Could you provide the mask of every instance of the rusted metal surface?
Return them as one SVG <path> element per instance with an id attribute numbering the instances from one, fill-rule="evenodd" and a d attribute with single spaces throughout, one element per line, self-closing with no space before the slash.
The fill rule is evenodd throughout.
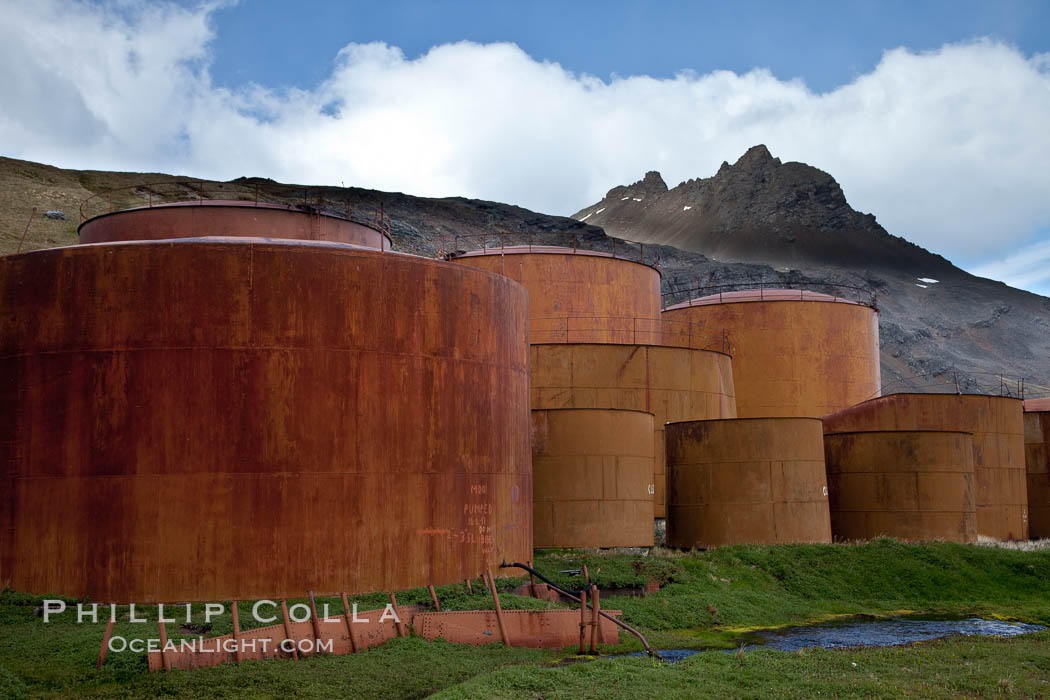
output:
<path id="1" fill-rule="evenodd" d="M 206 201 L 172 204 L 118 211 L 94 217 L 82 223 L 78 229 L 81 244 L 141 240 L 154 240 L 205 237 L 252 237 L 284 239 L 329 241 L 387 250 L 391 248 L 389 237 L 376 228 L 340 217 L 316 213 L 309 213 L 283 206 L 232 201 Z"/>
<path id="2" fill-rule="evenodd" d="M 515 646 L 535 648 L 561 648 L 577 644 L 580 634 L 580 613 L 576 610 L 504 610 L 502 614 L 507 631 Z M 413 622 L 415 634 L 430 641 L 440 638 L 453 643 L 480 645 L 500 642 L 500 634 L 496 613 L 492 610 L 427 612 L 414 615 Z M 604 644 L 619 644 L 619 632 L 616 624 L 605 618 L 601 618 L 601 634 Z M 603 609 L 603 613 L 618 617 L 622 611 Z"/>
<path id="3" fill-rule="evenodd" d="M 531 464 L 528 403 L 525 289 L 508 279 L 459 265 L 329 243 L 284 243 L 242 239 L 192 239 L 69 247 L 0 258 L 0 463 L 5 466 L 4 536 L 0 578 L 17 591 L 85 596 L 101 602 L 136 603 L 293 597 L 308 588 L 356 593 L 460 582 L 508 559 L 531 559 Z"/>
<path id="4" fill-rule="evenodd" d="M 734 300 L 776 300 L 780 299 L 803 300 L 814 300 L 861 304 L 877 309 L 877 294 L 872 290 L 854 286 L 824 283 L 790 282 L 786 283 L 748 282 L 737 282 L 721 285 L 697 285 L 681 289 L 675 289 L 662 293 L 664 308 L 679 305 L 717 303 Z"/>
<path id="5" fill-rule="evenodd" d="M 884 536 L 913 541 L 941 540 L 968 543 L 976 542 L 977 531 L 974 495 L 973 442 L 971 433 L 943 431 L 889 431 L 885 432 L 833 433 L 824 436 L 832 533 L 835 540 L 865 540 Z"/>
<path id="6" fill-rule="evenodd" d="M 827 433 L 915 430 L 961 431 L 973 434 L 974 494 L 978 536 L 999 540 L 1028 539 L 1028 505 L 1024 456 L 1024 433 L 1021 401 L 1013 398 L 980 395 L 916 394 L 901 393 L 876 398 L 823 418 L 824 429 Z"/>
<path id="7" fill-rule="evenodd" d="M 706 298 L 665 309 L 662 317 L 727 329 L 731 342 L 738 417 L 773 417 L 780 416 L 819 417 L 851 406 L 879 394 L 880 376 L 878 313 L 870 307 L 840 299 L 805 296 L 799 301 L 799 290 L 783 290 L 783 299 L 776 298 L 774 290 L 765 290 L 761 300 L 750 291 L 724 295 L 722 304 L 717 299 Z"/>
<path id="8" fill-rule="evenodd" d="M 1029 509 L 1029 537 L 1034 538 L 1050 538 L 1050 410 L 1028 411 L 1024 414 L 1025 458 L 1027 481 L 1027 493 Z"/>
<path id="9" fill-rule="evenodd" d="M 529 294 L 530 319 L 539 326 L 538 331 L 547 326 L 557 331 L 559 319 L 580 319 L 581 326 L 573 337 L 580 342 L 599 343 L 634 342 L 637 332 L 633 319 L 643 319 L 658 324 L 660 317 L 660 273 L 648 265 L 595 253 L 562 248 L 550 248 L 540 252 L 531 252 L 526 248 L 507 248 L 502 255 L 499 248 L 469 252 L 453 258 L 454 264 L 474 267 L 505 275 L 524 285 Z"/>
<path id="10" fill-rule="evenodd" d="M 756 418 L 681 422 L 667 424 L 668 494 L 667 542 L 672 547 L 705 547 L 749 543 L 762 544 L 831 542 L 831 536 L 821 424 L 817 418 Z"/>
<path id="11" fill-rule="evenodd" d="M 332 647 L 326 653 L 345 655 L 380 645 L 399 636 L 394 619 L 385 608 L 358 612 L 349 623 L 344 615 L 331 616 L 317 620 L 317 633 L 312 620 L 289 622 L 290 633 L 286 632 L 285 624 L 277 624 L 241 631 L 236 640 L 233 634 L 206 638 L 196 637 L 173 639 L 166 654 L 159 650 L 147 653 L 149 671 L 178 669 L 183 670 L 216 666 L 237 661 L 238 654 L 244 660 L 293 658 L 293 649 L 295 658 L 320 654 L 318 642 Z M 410 625 L 421 609 L 417 606 L 401 606 L 398 611 L 404 623 Z M 349 631 L 352 627 L 356 644 L 352 643 Z"/>
<path id="12" fill-rule="evenodd" d="M 533 409 L 572 408 L 626 409 L 651 412 L 654 416 L 654 517 L 666 517 L 666 470 L 664 424 L 668 422 L 736 417 L 735 392 L 731 357 L 722 353 L 664 346 L 599 344 L 534 344 L 531 348 L 531 404 Z"/>
<path id="13" fill-rule="evenodd" d="M 571 547 L 580 548 L 634 546 L 651 546 L 653 542 L 653 497 L 652 493 L 653 431 L 653 414 L 637 411 L 594 409 L 558 409 L 532 411 L 533 433 L 534 542 L 536 547 Z"/>
<path id="14" fill-rule="evenodd" d="M 1029 399 L 1024 401 L 1024 410 L 1033 412 L 1040 411 L 1050 411 L 1050 397 L 1043 398 Z"/>

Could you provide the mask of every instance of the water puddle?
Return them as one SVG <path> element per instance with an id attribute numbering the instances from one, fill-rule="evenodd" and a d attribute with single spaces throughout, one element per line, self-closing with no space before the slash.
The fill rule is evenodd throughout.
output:
<path id="1" fill-rule="evenodd" d="M 854 620 L 757 631 L 748 635 L 744 650 L 770 649 L 787 652 L 816 647 L 830 649 L 843 648 L 896 646 L 948 637 L 954 635 L 1011 637 L 1036 632 L 1046 628 L 1041 625 L 974 618 L 956 620 L 946 619 L 918 619 L 892 618 L 869 621 Z M 673 663 L 703 651 L 694 649 L 658 650 L 665 660 Z M 629 656 L 645 656 L 643 652 Z"/>

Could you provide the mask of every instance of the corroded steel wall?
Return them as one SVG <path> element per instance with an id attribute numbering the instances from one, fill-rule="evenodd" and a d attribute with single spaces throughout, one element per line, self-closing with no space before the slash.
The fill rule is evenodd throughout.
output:
<path id="1" fill-rule="evenodd" d="M 977 518 L 977 536 L 1002 540 L 1027 539 L 1028 521 L 1022 407 L 1021 400 L 997 396 L 937 394 L 894 394 L 871 400 L 824 418 L 824 429 L 827 433 L 914 430 L 959 431 L 973 433 L 974 459 L 974 495 Z"/>
<path id="2" fill-rule="evenodd" d="M 124 210 L 97 216 L 82 223 L 79 228 L 81 244 L 91 243 L 200 237 L 252 237 L 328 241 L 357 245 L 372 248 L 390 250 L 390 239 L 375 228 L 334 216 L 311 214 L 281 206 L 244 202 L 206 200 L 202 202 L 156 205 L 152 207 Z"/>
<path id="3" fill-rule="evenodd" d="M 848 407 L 877 395 L 881 387 L 877 312 L 867 306 L 841 301 L 791 300 L 753 301 L 744 296 L 743 300 L 723 303 L 693 303 L 671 307 L 663 312 L 663 318 L 725 328 L 730 337 L 738 417 L 769 417 L 782 416 L 819 417 Z"/>
<path id="4" fill-rule="evenodd" d="M 535 547 L 572 547 L 577 548 L 651 546 L 654 541 L 652 488 L 653 434 L 653 414 L 635 411 L 595 409 L 532 410 L 533 441 L 534 539 Z"/>
<path id="5" fill-rule="evenodd" d="M 817 418 L 754 418 L 681 422 L 667 424 L 668 502 L 667 539 L 669 546 L 688 548 L 748 543 L 804 543 L 831 542 L 831 538 L 821 423 Z"/>
<path id="6" fill-rule="evenodd" d="M 531 405 L 533 409 L 578 408 L 630 409 L 654 413 L 654 517 L 666 517 L 666 483 L 664 423 L 670 421 L 695 420 L 736 417 L 731 358 L 723 353 L 685 348 L 641 345 L 588 344 L 544 344 L 531 346 Z"/>
<path id="7" fill-rule="evenodd" d="M 824 437 L 832 531 L 835 540 L 865 540 L 885 536 L 914 541 L 940 540 L 971 543 L 977 540 L 976 514 L 974 498 L 973 441 L 970 433 L 942 431 L 887 431 L 889 432 L 828 433 Z"/>
<path id="8" fill-rule="evenodd" d="M 1031 538 L 1050 538 L 1050 410 L 1041 410 L 1024 413 L 1025 457 L 1027 480 L 1027 492 L 1029 508 L 1029 534 Z"/>
<path id="9" fill-rule="evenodd" d="M 585 343 L 616 343 L 661 342 L 658 321 L 660 317 L 660 273 L 649 265 L 586 251 L 576 251 L 566 248 L 544 248 L 545 252 L 528 252 L 528 248 L 516 248 L 499 255 L 499 249 L 472 252 L 453 258 L 455 263 L 474 267 L 505 275 L 524 285 L 529 293 L 530 317 L 537 332 L 552 333 L 560 330 L 565 318 L 574 320 L 571 341 Z"/>
<path id="10" fill-rule="evenodd" d="M 18 591 L 86 596 L 98 601 L 139 602 L 302 596 L 306 590 L 364 592 L 461 581 L 503 561 L 525 561 L 531 556 L 531 481 L 528 402 L 527 295 L 521 286 L 501 276 L 437 261 L 328 243 L 283 243 L 246 238 L 84 245 L 0 258 L 0 460 L 13 487 L 0 579 Z"/>

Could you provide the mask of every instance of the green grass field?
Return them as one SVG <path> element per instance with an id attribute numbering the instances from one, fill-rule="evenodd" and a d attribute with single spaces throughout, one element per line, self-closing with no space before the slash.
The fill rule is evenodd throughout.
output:
<path id="1" fill-rule="evenodd" d="M 1013 639 L 957 638 L 897 648 L 790 653 L 762 651 L 699 654 L 674 665 L 643 658 L 607 658 L 580 662 L 571 649 L 560 651 L 460 646 L 408 637 L 353 656 L 307 658 L 301 661 L 259 661 L 186 672 L 148 673 L 145 654 L 111 654 L 101 672 L 93 668 L 104 625 L 77 624 L 69 613 L 45 625 L 35 611 L 42 598 L 5 591 L 0 597 L 0 697 L 73 696 L 142 697 L 423 697 L 436 693 L 443 697 L 660 697 L 664 696 L 811 697 L 819 695 L 871 697 L 1050 696 L 1050 631 Z M 1050 624 L 1050 550 L 1029 552 L 946 544 L 908 545 L 885 540 L 861 545 L 735 547 L 690 554 L 658 550 L 646 557 L 556 551 L 537 553 L 536 567 L 567 587 L 578 588 L 580 580 L 556 572 L 587 564 L 593 580 L 605 589 L 624 588 L 659 580 L 661 592 L 644 597 L 603 595 L 603 608 L 617 608 L 659 648 L 737 649 L 753 628 L 798 624 L 851 615 L 889 615 L 899 611 L 995 617 Z M 478 584 L 472 597 L 460 585 L 438 588 L 444 609 L 485 608 L 491 603 Z M 156 624 L 139 625 L 119 621 L 115 633 L 130 638 L 156 637 Z M 508 594 L 500 595 L 505 607 L 541 607 L 550 604 Z M 603 648 L 605 655 L 640 650 L 640 643 L 624 633 L 621 646 Z M 426 589 L 398 592 L 399 603 L 428 602 Z M 383 606 L 384 594 L 357 597 L 362 609 Z M 230 632 L 230 616 L 218 619 L 210 635 Z M 519 580 L 500 580 L 500 588 L 508 592 Z M 169 625 L 169 637 L 179 639 L 178 625 Z M 243 603 L 242 620 L 248 623 L 250 603 Z"/>

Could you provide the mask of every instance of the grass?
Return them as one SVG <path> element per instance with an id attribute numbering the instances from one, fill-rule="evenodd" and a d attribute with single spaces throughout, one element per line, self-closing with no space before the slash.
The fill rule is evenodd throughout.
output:
<path id="1" fill-rule="evenodd" d="M 408 638 L 357 655 L 244 663 L 188 672 L 148 673 L 144 654 L 111 654 L 100 673 L 93 668 L 104 625 L 75 624 L 70 613 L 45 626 L 33 610 L 42 597 L 6 592 L 0 595 L 0 697 L 38 696 L 179 697 L 289 696 L 423 697 L 443 690 L 448 697 L 627 697 L 676 695 L 811 696 L 819 694 L 874 696 L 925 695 L 1047 695 L 1050 666 L 1047 632 L 1010 640 L 964 638 L 904 648 L 848 651 L 713 653 L 698 655 L 672 666 L 642 658 L 603 659 L 589 663 L 566 663 L 573 651 L 510 649 L 497 645 L 475 648 Z M 698 554 L 656 550 L 647 557 L 559 551 L 537 552 L 536 567 L 567 588 L 579 588 L 581 578 L 559 572 L 587 566 L 593 580 L 604 589 L 636 587 L 654 579 L 662 584 L 661 592 L 644 597 L 603 595 L 603 608 L 618 609 L 659 648 L 736 648 L 752 628 L 804 623 L 839 615 L 886 615 L 898 610 L 998 617 L 1050 624 L 1050 550 L 1031 552 L 947 544 L 906 545 L 889 539 L 858 545 L 729 547 Z M 479 582 L 472 597 L 459 585 L 438 588 L 443 609 L 477 609 L 491 605 Z M 500 580 L 501 601 L 506 608 L 537 608 L 551 604 L 508 594 L 520 580 Z M 126 637 L 156 637 L 156 626 L 127 623 L 123 610 L 115 632 Z M 429 603 L 427 589 L 397 592 L 399 604 Z M 355 597 L 361 609 L 380 608 L 388 601 L 385 593 Z M 605 646 L 604 653 L 617 654 L 642 648 L 637 641 L 624 633 L 621 646 Z M 210 635 L 231 632 L 231 617 L 214 619 Z M 240 605 L 243 626 L 251 627 L 250 602 Z M 334 611 L 342 609 L 336 599 L 323 599 Z M 169 626 L 169 637 L 179 639 L 178 624 Z M 203 622 L 202 607 L 193 620 Z"/>

